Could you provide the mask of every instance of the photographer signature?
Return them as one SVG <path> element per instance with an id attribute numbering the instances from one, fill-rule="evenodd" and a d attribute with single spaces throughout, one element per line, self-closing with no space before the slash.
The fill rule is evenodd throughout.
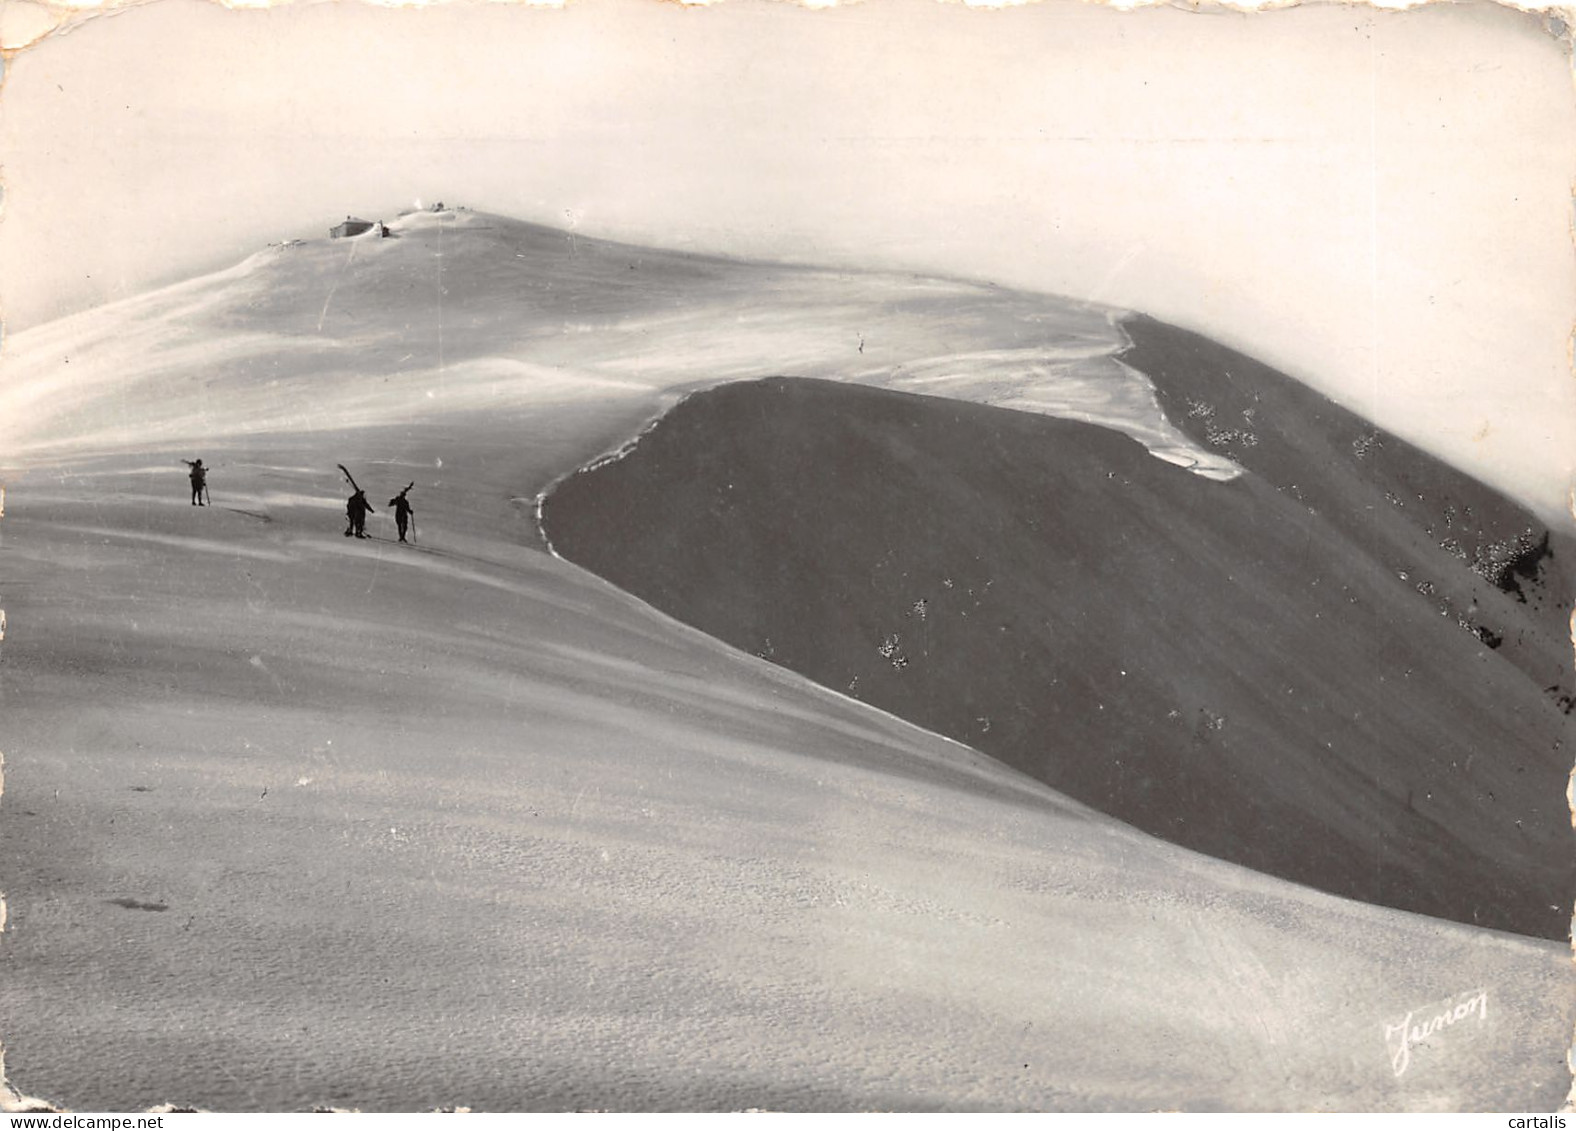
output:
<path id="1" fill-rule="evenodd" d="M 1395 1076 L 1400 1077 L 1410 1065 L 1413 1050 L 1444 1029 L 1451 1027 L 1476 1015 L 1480 1024 L 1486 1020 L 1487 990 L 1469 991 L 1472 995 L 1459 994 L 1452 998 L 1437 1013 L 1433 1013 L 1431 1007 L 1424 1007 L 1425 1020 L 1414 1022 L 1419 1010 L 1410 1011 L 1399 1024 L 1384 1026 L 1385 1041 L 1390 1054 L 1392 1068 Z"/>

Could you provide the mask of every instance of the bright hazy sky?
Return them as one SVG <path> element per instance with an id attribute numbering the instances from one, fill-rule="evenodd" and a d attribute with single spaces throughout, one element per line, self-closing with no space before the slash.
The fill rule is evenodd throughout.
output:
<path id="1" fill-rule="evenodd" d="M 992 12 L 921 0 L 879 0 L 822 11 L 755 0 L 688 9 L 655 0 L 576 0 L 564 11 L 497 5 L 388 10 L 341 2 L 238 12 L 185 0 L 159 0 L 44 41 L 11 62 L 0 108 L 6 211 L 0 229 L 0 298 L 11 329 L 236 261 L 271 240 L 320 234 L 349 211 L 372 218 L 435 199 L 636 241 L 754 256 L 955 274 L 1135 307 L 1243 347 L 1553 512 L 1563 504 L 1576 460 L 1576 390 L 1566 358 L 1576 299 L 1568 187 L 1576 172 L 1576 102 L 1565 52 L 1534 17 L 1488 6 L 1435 4 L 1406 14 L 1339 5 L 1249 15 L 1156 9 L 1124 13 L 1057 1 Z"/>

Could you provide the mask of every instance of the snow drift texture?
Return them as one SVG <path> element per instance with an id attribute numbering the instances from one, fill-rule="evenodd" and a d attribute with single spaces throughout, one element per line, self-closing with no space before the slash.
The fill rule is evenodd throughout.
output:
<path id="1" fill-rule="evenodd" d="M 780 269 L 598 243 L 492 216 L 452 212 L 403 218 L 385 240 L 316 241 L 262 252 L 235 268 L 13 336 L 0 363 L 0 426 L 7 489 L 0 585 L 8 620 L 0 673 L 0 877 L 10 918 L 0 939 L 0 1036 L 16 1088 L 75 1108 L 122 1109 L 168 1102 L 231 1109 L 469 1105 L 480 1108 L 1551 1108 L 1570 1086 L 1564 1059 L 1576 1003 L 1566 947 L 1341 899 L 1177 847 L 1088 809 L 1015 769 L 687 628 L 543 548 L 534 523 L 537 493 L 630 437 L 696 385 L 788 372 L 891 384 L 1013 352 L 1009 368 L 1069 412 L 1125 420 L 1128 452 L 1209 492 L 1236 485 L 1202 477 L 1220 458 L 1162 420 L 1154 399 L 1110 358 L 1124 343 L 1104 311 L 967 283 Z M 1430 1037 L 1397 1076 L 1386 1028 L 1483 990 L 1487 1012 Z M 373 498 L 372 542 L 345 539 L 343 461 Z M 414 479 L 417 546 L 394 546 L 383 500 Z M 213 508 L 191 508 L 182 457 L 207 461 Z"/>

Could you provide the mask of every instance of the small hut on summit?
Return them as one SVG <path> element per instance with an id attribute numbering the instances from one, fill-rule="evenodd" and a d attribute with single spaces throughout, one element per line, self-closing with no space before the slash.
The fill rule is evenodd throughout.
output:
<path id="1" fill-rule="evenodd" d="M 347 215 L 344 222 L 330 229 L 331 238 L 338 238 L 359 235 L 373 228 L 373 223 Z"/>

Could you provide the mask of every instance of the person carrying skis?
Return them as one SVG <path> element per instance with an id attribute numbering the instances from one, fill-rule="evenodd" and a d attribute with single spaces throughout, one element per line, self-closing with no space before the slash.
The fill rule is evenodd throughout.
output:
<path id="1" fill-rule="evenodd" d="M 407 543 L 406 534 L 413 511 L 408 501 L 407 494 L 414 486 L 413 481 L 393 498 L 389 500 L 388 505 L 394 509 L 394 515 L 398 533 L 398 542 Z"/>
<path id="2" fill-rule="evenodd" d="M 365 517 L 369 512 L 374 513 L 363 490 L 357 487 L 354 493 L 347 501 L 347 512 L 348 524 L 345 536 L 353 536 L 364 539 L 368 537 L 365 532 Z"/>
<path id="3" fill-rule="evenodd" d="M 347 528 L 343 535 L 348 537 L 366 538 L 365 528 L 365 518 L 368 513 L 373 511 L 366 497 L 364 490 L 360 488 L 344 464 L 337 465 L 354 492 L 347 501 Z"/>
<path id="4" fill-rule="evenodd" d="M 201 458 L 194 460 L 181 460 L 190 468 L 189 475 L 192 493 L 191 504 L 199 506 L 206 505 L 204 498 L 206 491 L 206 469 Z"/>

